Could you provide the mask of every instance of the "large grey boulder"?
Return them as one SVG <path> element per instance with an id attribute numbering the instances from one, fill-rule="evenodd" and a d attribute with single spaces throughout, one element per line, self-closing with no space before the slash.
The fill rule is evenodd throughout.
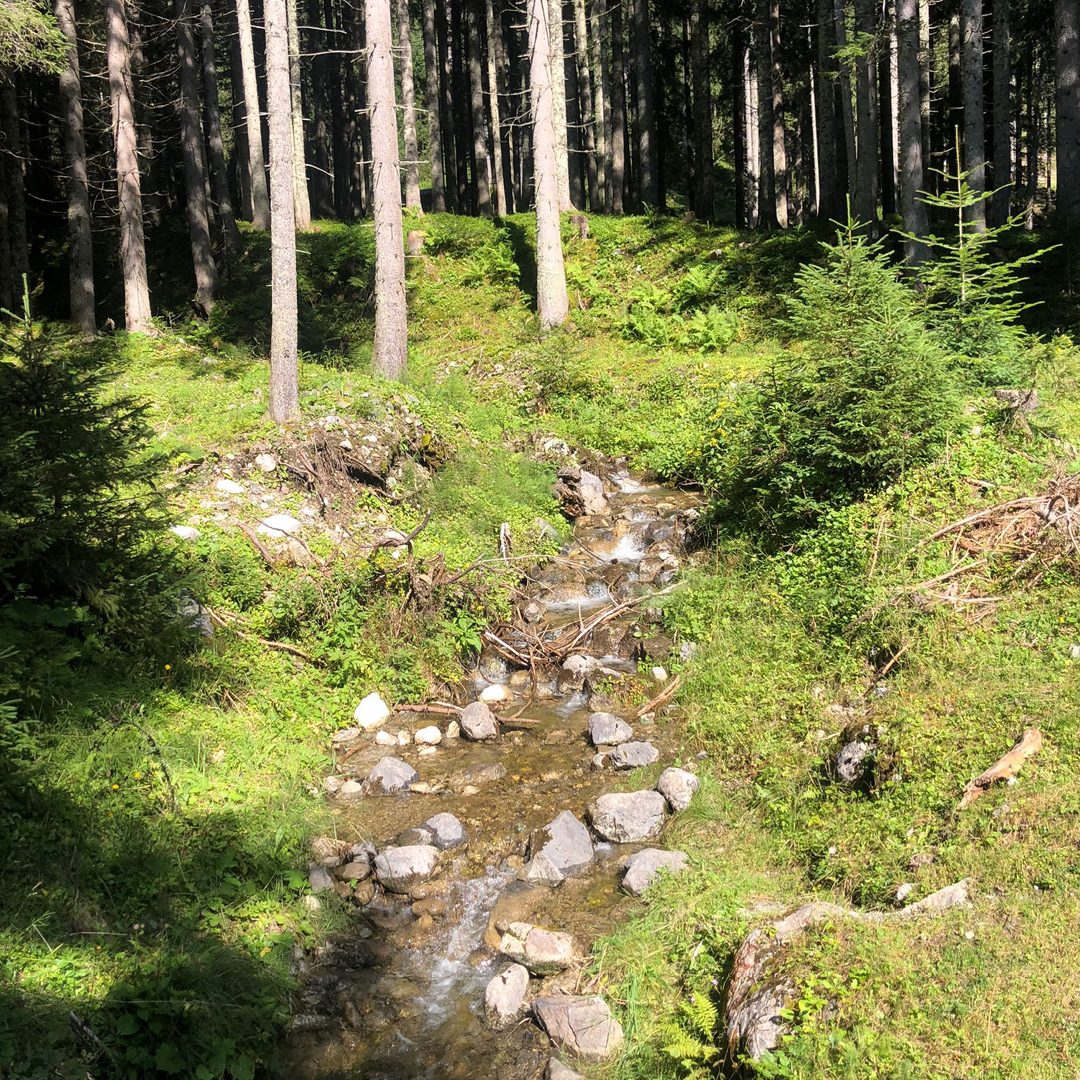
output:
<path id="1" fill-rule="evenodd" d="M 539 975 L 554 974 L 570 966 L 576 957 L 573 938 L 570 934 L 549 930 L 522 922 L 512 922 L 499 941 L 499 951 L 513 960 L 523 964 L 533 973 Z"/>
<path id="2" fill-rule="evenodd" d="M 398 847 L 389 847 L 375 857 L 375 870 L 379 883 L 389 892 L 404 893 L 432 877 L 438 868 L 440 859 L 439 849 L 431 845 L 410 845 Z"/>
<path id="3" fill-rule="evenodd" d="M 624 1038 L 622 1028 L 601 997 L 565 996 L 536 998 L 533 1003 L 533 1011 L 539 1023 L 557 1046 L 584 1057 L 598 1060 L 609 1057 L 621 1046 Z"/>
<path id="4" fill-rule="evenodd" d="M 418 773 L 407 763 L 399 759 L 387 756 L 381 759 L 369 773 L 365 783 L 368 790 L 373 792 L 392 793 L 407 790 L 411 784 L 419 779 Z"/>
<path id="5" fill-rule="evenodd" d="M 515 963 L 507 966 L 490 980 L 485 990 L 485 1014 L 490 1024 L 497 1029 L 509 1026 L 517 1017 L 524 1007 L 529 984 L 529 972 L 523 965 Z"/>
<path id="6" fill-rule="evenodd" d="M 601 796 L 591 805 L 589 813 L 594 830 L 604 839 L 615 842 L 624 843 L 646 840 L 656 835 L 664 824 L 667 812 L 667 804 L 663 795 L 655 791 L 640 791 L 624 793 L 609 793 Z"/>
<path id="7" fill-rule="evenodd" d="M 610 763 L 617 769 L 625 770 L 647 766 L 657 761 L 659 757 L 659 751 L 650 743 L 646 741 L 623 742 L 616 747 L 609 756 Z"/>
<path id="8" fill-rule="evenodd" d="M 697 792 L 699 785 L 698 779 L 694 774 L 680 768 L 670 767 L 661 772 L 657 785 L 657 790 L 664 796 L 673 812 L 679 812 L 688 808 L 692 799 L 693 794 Z"/>
<path id="9" fill-rule="evenodd" d="M 567 877 L 588 867 L 594 859 L 593 844 L 587 827 L 569 810 L 565 810 L 541 830 L 545 841 L 534 853 L 522 873 L 525 880 L 557 885 Z"/>
<path id="10" fill-rule="evenodd" d="M 679 872 L 686 867 L 689 857 L 682 851 L 670 851 L 654 848 L 646 848 L 636 853 L 629 858 L 625 875 L 623 879 L 623 887 L 634 895 L 639 896 L 650 886 L 662 870 L 672 874 Z"/>
<path id="11" fill-rule="evenodd" d="M 594 746 L 623 744 L 632 739 L 633 735 L 633 729 L 626 721 L 613 714 L 605 712 L 596 712 L 589 717 L 588 730 L 590 740 Z"/>
<path id="12" fill-rule="evenodd" d="M 486 704 L 480 701 L 475 701 L 466 706 L 461 715 L 459 723 L 462 731 L 468 738 L 479 741 L 497 738 L 498 728 L 495 718 Z"/>

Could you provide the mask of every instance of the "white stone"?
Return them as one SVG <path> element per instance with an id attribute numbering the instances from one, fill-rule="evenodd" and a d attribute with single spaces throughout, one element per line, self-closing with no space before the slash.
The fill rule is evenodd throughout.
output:
<path id="1" fill-rule="evenodd" d="M 302 526 L 299 520 L 289 514 L 272 514 L 262 519 L 256 527 L 256 531 L 263 535 L 274 536 L 291 536 L 299 532 Z"/>
<path id="2" fill-rule="evenodd" d="M 903 903 L 907 901 L 911 894 L 914 888 L 913 883 L 905 882 L 898 887 L 895 894 L 898 902 Z"/>
<path id="3" fill-rule="evenodd" d="M 181 539 L 191 541 L 198 539 L 201 535 L 200 531 L 195 527 L 186 525 L 175 525 L 170 527 L 169 532 L 173 535 Z"/>
<path id="4" fill-rule="evenodd" d="M 440 728 L 436 725 L 429 725 L 415 731 L 413 738 L 416 743 L 429 746 L 434 746 L 441 742 L 443 737 Z"/>
<path id="5" fill-rule="evenodd" d="M 377 692 L 373 692 L 363 699 L 355 708 L 353 720 L 362 730 L 367 731 L 380 727 L 390 715 L 389 708 Z"/>
<path id="6" fill-rule="evenodd" d="M 411 744 L 411 735 L 406 731 L 402 730 L 397 733 L 396 737 L 396 741 L 399 747 L 405 747 Z"/>
<path id="7" fill-rule="evenodd" d="M 215 485 L 215 489 L 226 494 L 239 495 L 243 493 L 244 489 L 239 483 L 227 478 L 223 478 L 216 481 Z"/>
<path id="8" fill-rule="evenodd" d="M 403 893 L 433 876 L 439 865 L 440 851 L 432 845 L 409 845 L 398 847 L 388 847 L 376 857 L 374 864 L 376 874 L 380 883 L 390 892 Z"/>
<path id="9" fill-rule="evenodd" d="M 489 981 L 485 991 L 485 1014 L 494 1028 L 504 1028 L 514 1021 L 523 1008 L 529 984 L 529 972 L 522 964 L 510 964 Z"/>
<path id="10" fill-rule="evenodd" d="M 570 966 L 575 958 L 574 940 L 570 934 L 550 930 L 522 922 L 513 922 L 500 939 L 498 948 L 501 953 L 524 964 L 533 974 L 542 975 L 553 974 Z"/>
<path id="11" fill-rule="evenodd" d="M 448 739 L 452 739 L 460 737 L 460 726 L 456 720 L 451 720 L 448 724 L 446 729 L 445 736 Z"/>
<path id="12" fill-rule="evenodd" d="M 433 755 L 438 753 L 437 747 L 431 745 L 421 746 L 418 752 L 418 755 L 424 757 Z"/>
<path id="13" fill-rule="evenodd" d="M 277 469 L 278 465 L 277 459 L 272 455 L 268 453 L 261 453 L 255 457 L 254 462 L 257 467 L 264 473 L 272 473 Z"/>
<path id="14" fill-rule="evenodd" d="M 679 812 L 687 809 L 690 804 L 693 794 L 697 792 L 699 785 L 698 778 L 688 771 L 673 767 L 669 767 L 662 772 L 657 783 L 657 789 L 666 799 L 673 812 Z"/>
<path id="15" fill-rule="evenodd" d="M 485 703 L 500 702 L 509 700 L 512 695 L 508 687 L 501 684 L 493 684 L 484 688 L 478 698 Z"/>
<path id="16" fill-rule="evenodd" d="M 395 746 L 399 744 L 396 735 L 384 730 L 380 730 L 376 732 L 374 740 L 377 745 L 388 746 Z"/>
<path id="17" fill-rule="evenodd" d="M 654 680 L 659 683 L 666 683 L 668 680 L 668 675 L 665 668 L 660 666 L 656 666 L 651 669 L 651 674 Z"/>

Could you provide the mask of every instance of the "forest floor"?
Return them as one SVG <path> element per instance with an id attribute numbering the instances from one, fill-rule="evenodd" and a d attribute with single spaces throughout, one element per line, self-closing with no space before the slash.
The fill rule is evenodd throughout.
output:
<path id="1" fill-rule="evenodd" d="M 541 341 L 530 310 L 531 224 L 525 215 L 492 223 L 428 216 L 426 256 L 410 267 L 410 377 L 398 388 L 369 378 L 371 229 L 327 224 L 303 238 L 301 427 L 286 440 L 265 419 L 268 300 L 265 239 L 255 236 L 208 325 L 177 318 L 158 339 L 111 337 L 92 347 L 122 365 L 117 386 L 149 402 L 159 450 L 168 453 L 176 520 L 200 534 L 176 543 L 194 594 L 219 618 L 212 642 L 146 663 L 92 670 L 56 687 L 66 707 L 37 737 L 41 750 L 9 830 L 0 918 L 0 1075 L 29 1079 L 114 1074 L 253 1077 L 273 1068 L 293 986 L 294 947 L 314 947 L 348 920 L 343 909 L 306 904 L 306 841 L 329 824 L 320 781 L 330 771 L 329 740 L 370 690 L 404 703 L 452 685 L 486 621 L 506 611 L 506 568 L 486 565 L 426 611 L 402 606 L 412 581 L 388 549 L 364 559 L 341 557 L 420 526 L 413 553 L 432 574 L 496 554 L 501 523 L 509 521 L 517 555 L 548 554 L 563 531 L 542 441 L 550 436 L 616 457 L 675 482 L 693 479 L 718 390 L 758 372 L 777 351 L 784 297 L 800 262 L 818 257 L 818 236 L 799 229 L 767 239 L 665 218 L 592 219 L 592 236 L 567 242 L 572 325 Z M 628 1033 L 626 1053 L 594 1074 L 622 1079 L 707 1076 L 728 1067 L 716 1013 L 735 949 L 764 906 L 821 897 L 871 910 L 892 910 L 905 883 L 913 900 L 965 877 L 974 885 L 975 906 L 926 923 L 825 922 L 802 936 L 785 961 L 797 991 L 788 1042 L 757 1069 L 768 1077 L 1075 1077 L 1079 1068 L 1080 902 L 1080 590 L 1075 551 L 1058 558 L 962 531 L 933 535 L 983 508 L 1046 492 L 1075 466 L 1080 399 L 1072 350 L 1051 344 L 1037 378 L 1041 404 L 1029 434 L 1005 427 L 992 399 L 972 398 L 973 423 L 942 459 L 825 522 L 794 549 L 764 556 L 745 538 L 720 539 L 662 608 L 667 632 L 698 647 L 683 671 L 677 715 L 710 764 L 700 797 L 663 840 L 690 853 L 691 870 L 652 889 L 638 917 L 594 944 L 591 964 Z M 381 430 L 406 447 L 375 485 L 347 485 L 322 504 L 282 466 L 339 425 L 351 434 Z M 827 766 L 850 724 L 871 724 L 888 766 L 859 790 L 833 783 Z M 327 522 L 302 534 L 310 550 L 270 566 L 234 521 L 271 513 Z M 971 808 L 957 810 L 964 786 L 1034 726 L 1046 741 L 1012 786 L 992 788 Z M 986 548 L 983 564 L 950 579 L 959 537 Z M 1058 307 L 1045 318 L 1067 328 L 1076 313 Z M 153 271 L 159 297 L 169 296 L 165 267 Z M 259 452 L 275 457 L 272 476 L 253 464 Z M 219 481 L 238 481 L 244 495 L 228 498 Z"/>

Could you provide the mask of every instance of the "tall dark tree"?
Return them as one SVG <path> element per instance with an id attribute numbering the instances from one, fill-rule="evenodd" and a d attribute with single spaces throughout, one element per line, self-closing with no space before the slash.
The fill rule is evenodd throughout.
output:
<path id="1" fill-rule="evenodd" d="M 691 19 L 691 66 L 693 73 L 694 136 L 695 142 L 695 170 L 697 178 L 697 202 L 694 208 L 698 217 L 704 220 L 712 220 L 714 213 L 714 181 L 713 120 L 710 37 L 711 13 L 708 0 L 694 0 Z"/>
<path id="2" fill-rule="evenodd" d="M 1080 0 L 1054 0 L 1056 150 L 1057 154 L 1057 184 L 1059 208 L 1065 220 L 1073 230 L 1080 228 Z"/>
<path id="3" fill-rule="evenodd" d="M 441 119 L 441 100 L 434 0 L 423 0 L 423 16 L 422 27 L 425 61 L 424 97 L 428 123 L 428 155 L 431 177 L 431 205 L 434 212 L 445 212 L 447 208 L 443 163 L 443 141 Z"/>
<path id="4" fill-rule="evenodd" d="M 928 249 L 918 238 L 926 236 L 928 231 L 927 206 L 920 196 L 925 187 L 922 152 L 920 75 L 919 70 L 919 0 L 897 0 L 897 40 L 900 135 L 900 180 L 901 208 L 905 231 L 909 234 L 906 244 L 906 257 L 909 264 L 918 264 L 928 256 Z"/>
<path id="5" fill-rule="evenodd" d="M 968 175 L 967 182 L 974 193 L 979 194 L 986 190 L 984 108 L 983 0 L 961 0 L 961 74 L 963 105 L 963 166 Z M 976 199 L 968 209 L 965 215 L 978 232 L 986 229 L 986 201 Z"/>
<path id="6" fill-rule="evenodd" d="M 640 163 L 640 196 L 642 203 L 652 208 L 657 208 L 659 204 L 659 188 L 657 154 L 657 140 L 653 78 L 653 62 L 651 44 L 649 0 L 631 0 L 633 14 L 634 44 L 634 71 L 637 99 L 636 127 L 638 155 Z"/>

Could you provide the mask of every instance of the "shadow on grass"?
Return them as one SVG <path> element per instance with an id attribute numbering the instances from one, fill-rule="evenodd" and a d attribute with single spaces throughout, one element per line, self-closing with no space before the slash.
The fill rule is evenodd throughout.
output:
<path id="1" fill-rule="evenodd" d="M 519 285 L 522 292 L 529 297 L 531 311 L 535 311 L 537 302 L 537 271 L 535 251 L 535 228 L 528 229 L 521 215 L 502 219 L 500 223 L 507 231 L 511 243 L 514 259 L 519 269 Z"/>

